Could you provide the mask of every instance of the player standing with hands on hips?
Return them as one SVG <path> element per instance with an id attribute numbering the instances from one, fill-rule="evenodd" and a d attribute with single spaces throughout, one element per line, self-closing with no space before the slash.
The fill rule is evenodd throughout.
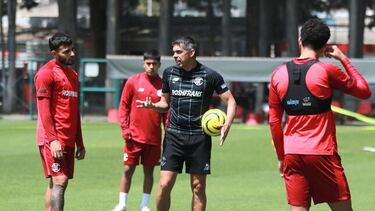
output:
<path id="1" fill-rule="evenodd" d="M 157 195 L 157 207 L 158 211 L 165 211 L 169 210 L 171 201 L 170 195 L 178 174 L 182 172 L 184 161 L 186 166 L 186 173 L 190 174 L 191 181 L 192 201 L 192 210 L 197 211 L 205 210 L 206 206 L 206 175 L 210 173 L 211 145 L 211 137 L 203 133 L 201 125 L 201 116 L 208 110 L 210 101 L 215 91 L 218 94 L 223 102 L 227 105 L 227 120 L 221 127 L 220 145 L 223 145 L 235 115 L 236 103 L 232 95 L 220 74 L 198 62 L 196 58 L 198 51 L 198 45 L 196 41 L 190 37 L 183 37 L 176 40 L 172 43 L 173 49 L 173 57 L 177 65 L 165 69 L 163 76 L 163 81 L 162 96 L 160 102 L 154 103 L 147 99 L 144 101 L 138 100 L 138 108 L 150 108 L 162 112 L 166 112 L 169 108 L 170 116 L 166 133 L 165 145 L 163 151 L 161 162 L 161 169 L 159 185 Z"/>
<path id="2" fill-rule="evenodd" d="M 123 90 L 119 108 L 119 118 L 122 131 L 122 136 L 125 141 L 124 154 L 124 171 L 121 176 L 120 185 L 119 202 L 113 211 L 122 211 L 126 210 L 126 205 L 131 185 L 132 177 L 140 159 L 143 166 L 144 178 L 142 199 L 140 209 L 142 211 L 149 211 L 148 204 L 153 184 L 153 175 L 154 167 L 160 164 L 161 144 L 161 123 L 163 122 L 165 128 L 167 117 L 167 113 L 162 114 L 156 111 L 148 109 L 137 109 L 136 100 L 148 98 L 153 102 L 159 102 L 161 94 L 162 81 L 158 74 L 160 66 L 160 56 L 159 52 L 154 50 L 144 52 L 144 59 L 143 66 L 144 72 L 134 75 L 128 79 Z"/>
<path id="3" fill-rule="evenodd" d="M 269 101 L 270 110 L 269 115 L 270 128 L 279 163 L 279 171 L 285 182 L 288 202 L 292 211 L 307 211 L 311 207 L 311 197 L 315 204 L 327 202 L 331 209 L 337 211 L 352 211 L 351 198 L 349 188 L 337 147 L 335 119 L 331 107 L 333 89 L 363 99 L 369 98 L 372 94 L 366 81 L 337 46 L 328 46 L 327 42 L 330 37 L 330 31 L 327 25 L 318 19 L 310 19 L 302 25 L 299 40 L 300 56 L 278 67 L 273 73 L 270 86 Z M 340 61 L 344 68 L 345 72 L 336 65 L 319 61 L 319 57 L 324 55 Z M 286 125 L 283 132 L 282 119 L 284 110 L 287 115 Z"/>
<path id="4" fill-rule="evenodd" d="M 38 112 L 37 133 L 37 140 L 44 170 L 45 176 L 50 179 L 45 195 L 45 211 L 62 211 L 64 208 L 64 195 L 68 184 L 68 180 L 73 178 L 74 166 L 74 157 L 79 160 L 84 159 L 85 155 L 85 148 L 83 142 L 81 129 L 78 94 L 79 88 L 78 74 L 69 66 L 73 64 L 75 56 L 73 43 L 71 37 L 62 33 L 57 33 L 49 39 L 49 45 L 53 59 L 39 69 L 35 76 L 35 82 Z M 75 146 L 78 147 L 75 153 Z"/>

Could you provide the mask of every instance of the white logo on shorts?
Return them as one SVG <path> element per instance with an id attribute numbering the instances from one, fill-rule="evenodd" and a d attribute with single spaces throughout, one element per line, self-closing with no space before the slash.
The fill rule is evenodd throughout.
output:
<path id="1" fill-rule="evenodd" d="M 205 171 L 209 171 L 210 169 L 210 168 L 209 164 L 206 164 L 203 170 Z"/>
<path id="2" fill-rule="evenodd" d="M 163 166 L 166 164 L 166 157 L 163 156 L 161 160 L 160 165 Z"/>
<path id="3" fill-rule="evenodd" d="M 60 164 L 58 163 L 53 163 L 51 166 L 53 172 L 60 172 Z"/>
<path id="4" fill-rule="evenodd" d="M 128 160 L 128 154 L 126 153 L 124 153 L 123 160 L 126 161 Z"/>

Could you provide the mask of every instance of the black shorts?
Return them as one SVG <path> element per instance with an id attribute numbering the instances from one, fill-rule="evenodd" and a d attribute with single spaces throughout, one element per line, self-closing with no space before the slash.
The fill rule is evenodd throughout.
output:
<path id="1" fill-rule="evenodd" d="M 175 132 L 167 131 L 166 134 L 165 143 L 161 160 L 161 170 L 166 170 L 175 172 L 182 173 L 183 164 L 186 163 L 185 172 L 191 174 L 210 174 L 210 163 L 212 142 L 210 136 L 202 134 L 198 135 L 188 135 L 180 134 Z"/>

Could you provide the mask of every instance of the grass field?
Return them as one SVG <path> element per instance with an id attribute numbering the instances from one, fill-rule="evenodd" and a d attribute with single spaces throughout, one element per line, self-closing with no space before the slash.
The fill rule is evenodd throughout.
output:
<path id="1" fill-rule="evenodd" d="M 212 158 L 212 173 L 208 178 L 207 190 L 208 200 L 207 211 L 231 211 L 235 210 L 250 211 L 275 211 L 290 209 L 286 202 L 283 181 L 278 175 L 276 165 L 276 159 L 267 126 L 250 127 L 242 125 L 234 125 L 225 145 L 220 148 L 218 140 L 214 139 Z M 66 194 L 65 211 L 108 211 L 114 207 L 118 199 L 118 191 L 119 177 L 122 170 L 122 142 L 118 125 L 101 122 L 97 123 L 83 122 L 83 129 L 84 137 L 87 150 L 87 156 L 85 160 L 76 162 L 75 178 L 70 181 Z M 43 210 L 43 195 L 48 183 L 43 177 L 39 155 L 35 142 L 35 122 L 29 121 L 8 121 L 0 120 L 0 210 L 9 211 L 35 211 Z M 362 151 L 363 146 L 370 146 L 375 147 L 375 127 L 366 127 L 342 126 L 337 131 L 341 155 L 351 189 L 354 210 L 369 211 L 375 210 L 375 153 Z M 184 211 L 190 210 L 191 195 L 189 185 L 189 177 L 185 174 L 180 174 L 172 193 L 172 211 Z M 141 194 L 142 172 L 138 168 L 134 176 L 131 192 L 128 201 L 128 211 L 138 210 Z M 158 178 L 158 168 L 155 172 L 155 181 L 150 208 L 155 211 L 154 199 Z M 329 210 L 326 204 L 312 206 L 312 210 Z"/>

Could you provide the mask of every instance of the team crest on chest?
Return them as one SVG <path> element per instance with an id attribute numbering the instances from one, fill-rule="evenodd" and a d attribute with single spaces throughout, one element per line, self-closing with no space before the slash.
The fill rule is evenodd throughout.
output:
<path id="1" fill-rule="evenodd" d="M 180 79 L 179 77 L 176 77 L 172 78 L 172 83 L 178 82 Z"/>
<path id="2" fill-rule="evenodd" d="M 196 86 L 201 86 L 203 83 L 203 78 L 202 77 L 198 77 L 194 79 L 193 82 Z"/>

